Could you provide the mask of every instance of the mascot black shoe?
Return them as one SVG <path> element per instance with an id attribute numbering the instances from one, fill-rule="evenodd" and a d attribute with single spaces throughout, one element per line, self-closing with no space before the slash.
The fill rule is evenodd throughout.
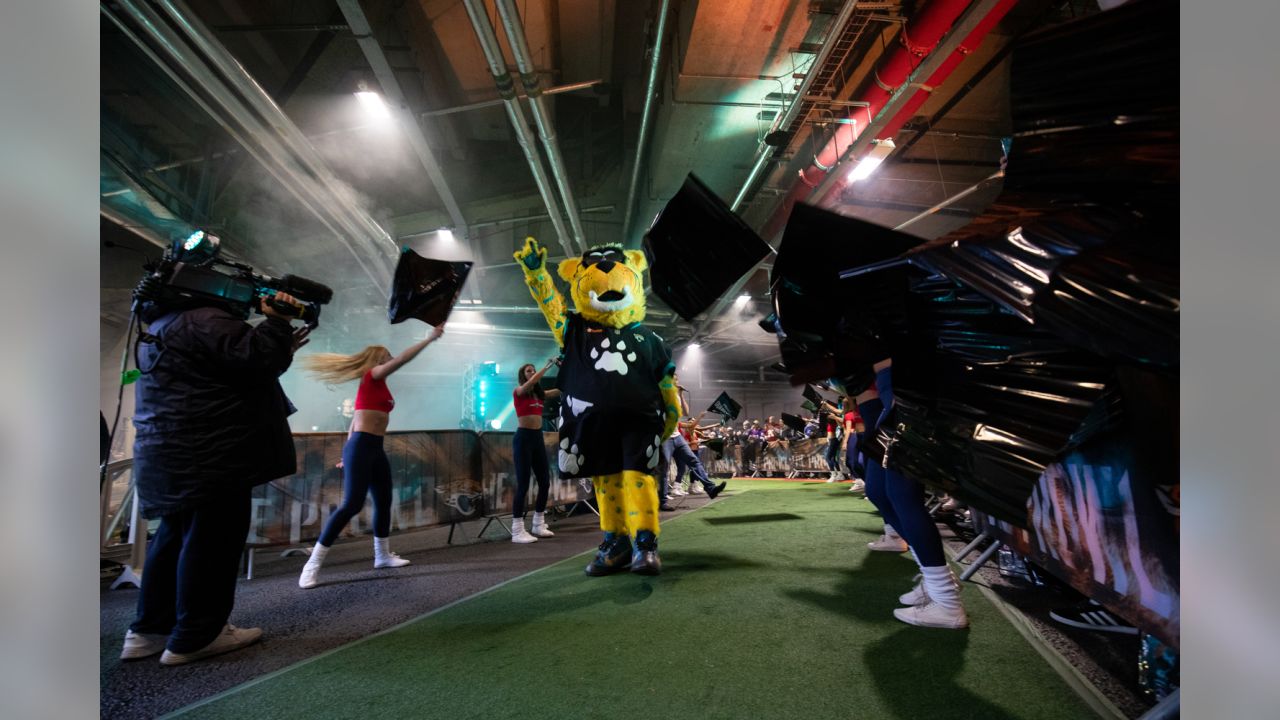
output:
<path id="1" fill-rule="evenodd" d="M 639 531 L 634 548 L 631 553 L 630 566 L 631 573 L 645 575 L 658 575 L 661 571 L 661 561 L 657 553 L 657 544 L 656 537 L 650 531 Z"/>
<path id="2" fill-rule="evenodd" d="M 674 378 L 673 356 L 662 338 L 641 323 L 645 316 L 644 272 L 648 266 L 644 253 L 617 245 L 598 246 L 558 264 L 557 273 L 568 285 L 574 309 L 570 311 L 546 268 L 546 250 L 528 237 L 522 249 L 513 254 L 523 271 L 527 285 L 564 354 L 558 380 L 562 400 L 557 423 L 559 433 L 558 466 L 562 479 L 590 478 L 593 484 L 605 539 L 597 558 L 585 569 L 588 575 L 607 574 L 627 566 L 614 558 L 623 538 L 629 553 L 633 538 L 644 541 L 644 572 L 656 575 L 660 568 L 657 552 L 659 500 L 654 472 L 659 463 L 662 441 L 675 431 L 680 405 Z"/>
<path id="3" fill-rule="evenodd" d="M 600 576 L 612 574 L 625 570 L 631 565 L 633 553 L 630 540 L 627 536 L 610 533 L 606 533 L 604 541 L 600 545 L 597 553 L 592 562 L 587 565 L 584 572 L 590 576 Z"/>

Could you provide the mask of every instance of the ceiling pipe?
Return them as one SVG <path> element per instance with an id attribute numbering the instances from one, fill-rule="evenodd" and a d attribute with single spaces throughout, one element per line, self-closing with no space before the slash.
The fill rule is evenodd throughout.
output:
<path id="1" fill-rule="evenodd" d="M 268 131 L 259 119 L 221 82 L 207 65 L 152 9 L 128 0 L 120 0 L 117 4 L 155 45 L 155 49 L 104 3 L 99 9 L 116 27 L 184 93 L 252 156 L 351 252 L 356 262 L 378 287 L 388 287 L 391 275 L 389 258 L 341 211 L 333 194 L 319 184 L 284 147 L 277 135 Z M 188 74 L 198 85 L 203 94 L 187 82 Z"/>
<path id="2" fill-rule="evenodd" d="M 462 105 L 426 111 L 420 114 L 425 118 L 466 112 L 500 105 L 504 101 L 500 98 L 475 102 Z M 541 91 L 543 95 L 553 95 L 580 91 L 590 89 L 604 84 L 603 78 L 551 87 Z"/>
<path id="3" fill-rule="evenodd" d="M 901 113 L 916 94 L 911 88 L 919 78 L 929 78 L 929 91 L 920 93 L 926 100 L 933 87 L 941 83 L 1018 0 L 977 0 L 965 13 L 966 0 L 937 0 L 934 4 L 924 7 L 904 26 L 903 35 L 912 38 L 909 46 L 905 39 L 889 58 L 883 59 L 867 85 L 878 89 L 875 95 L 864 94 L 858 100 L 873 103 L 890 72 L 898 73 L 907 61 L 907 74 L 889 78 L 897 80 L 896 92 L 882 101 L 878 107 L 854 108 L 853 113 L 874 118 L 856 138 L 842 141 L 848 145 L 843 155 L 835 154 L 842 133 L 852 136 L 855 132 L 850 125 L 837 125 L 836 135 L 806 170 L 764 225 L 761 235 L 776 248 L 781 230 L 795 202 L 806 197 L 811 204 L 826 197 L 835 182 L 843 178 L 842 174 L 822 170 L 820 164 L 825 157 L 832 168 L 863 153 L 874 138 L 890 136 L 912 116 Z M 703 333 L 754 274 L 754 269 L 730 288 L 696 326 L 695 333 Z M 933 51 L 911 71 L 909 57 L 931 39 L 927 46 Z M 827 181 L 810 193 L 811 184 L 820 171 Z M 941 24 L 947 18 L 956 21 L 954 26 Z M 772 254 L 761 263 L 772 261 Z M 940 2 L 948 7 L 937 8 Z M 939 72 L 945 66 L 946 74 Z M 898 124 L 890 128 L 891 121 Z"/>
<path id="4" fill-rule="evenodd" d="M 867 107 L 853 111 L 870 119 L 860 132 L 852 125 L 836 125 L 832 138 L 814 157 L 812 164 L 799 172 L 799 179 L 764 224 L 761 234 L 768 239 L 779 234 L 796 201 L 803 199 L 811 204 L 822 205 L 834 188 L 847 182 L 846 174 L 832 171 L 847 161 L 861 157 L 876 139 L 892 137 L 930 95 L 1013 6 L 1018 0 L 975 0 L 971 5 L 965 0 L 936 0 L 923 8 L 906 23 L 895 47 L 879 62 L 856 99 L 869 103 Z"/>
<path id="5" fill-rule="evenodd" d="M 520 79 L 526 93 L 539 135 L 546 153 L 552 176 L 557 186 L 574 239 L 581 253 L 587 251 L 587 243 L 580 219 L 577 204 L 571 187 L 558 142 L 553 118 L 541 86 L 540 77 L 532 60 L 522 22 L 512 0 L 496 0 L 496 6 L 520 74 Z"/>
<path id="6" fill-rule="evenodd" d="M 640 175 L 645 155 L 646 145 L 653 114 L 653 102 L 657 92 L 658 81 L 670 4 L 670 0 L 662 0 L 659 11 L 656 35 L 651 52 L 645 99 L 642 114 L 635 159 L 633 163 L 628 193 L 626 197 L 624 219 L 622 230 L 622 242 L 626 243 L 630 235 Z"/>
<path id="7" fill-rule="evenodd" d="M 580 254 L 573 247 L 569 233 L 566 229 L 560 213 L 560 208 L 542 163 L 541 156 L 515 91 L 514 84 L 504 58 L 492 24 L 482 0 L 463 0 L 478 41 L 484 54 L 498 91 L 503 101 L 518 142 L 524 154 L 557 235 L 557 239 L 566 258 Z"/>
<path id="8" fill-rule="evenodd" d="M 446 180 L 414 113 L 409 109 L 407 100 L 397 78 L 373 32 L 371 26 L 360 5 L 359 0 L 338 0 L 338 5 L 359 44 L 407 138 L 453 222 L 454 230 L 466 236 L 467 226 L 461 209 L 448 185 Z"/>
<path id="9" fill-rule="evenodd" d="M 857 0 L 847 0 L 838 15 L 832 23 L 820 49 L 802 83 L 784 112 L 775 119 L 770 128 L 769 133 L 790 126 L 807 96 L 819 70 L 823 67 L 834 49 L 835 40 L 841 35 L 858 4 Z M 761 141 L 757 149 L 755 162 L 747 178 L 731 203 L 731 211 L 737 212 L 754 186 L 761 176 L 770 159 L 774 154 L 774 148 Z"/>
<path id="10" fill-rule="evenodd" d="M 174 24 L 207 59 L 229 84 L 281 139 L 286 146 L 329 193 L 351 222 L 362 231 L 362 236 L 379 245 L 387 257 L 392 259 L 399 254 L 393 238 L 351 199 L 348 187 L 337 179 L 294 123 L 216 37 L 181 0 L 157 0 L 159 6 Z"/>

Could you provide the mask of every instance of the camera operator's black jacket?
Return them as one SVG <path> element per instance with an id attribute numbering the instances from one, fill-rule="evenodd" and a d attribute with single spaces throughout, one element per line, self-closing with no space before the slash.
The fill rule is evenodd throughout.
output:
<path id="1" fill-rule="evenodd" d="M 296 472 L 295 450 L 287 418 L 292 408 L 277 380 L 292 362 L 292 331 L 287 321 L 270 317 L 254 327 L 221 308 L 199 307 L 158 316 L 148 327 L 161 343 L 142 343 L 138 356 L 140 369 L 149 370 L 136 383 L 134 472 L 144 517 L 153 518 L 194 508 L 221 491 L 264 483 Z"/>

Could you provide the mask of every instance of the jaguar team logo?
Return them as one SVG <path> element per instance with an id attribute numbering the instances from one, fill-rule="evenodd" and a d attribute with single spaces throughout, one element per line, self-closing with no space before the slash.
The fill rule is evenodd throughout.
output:
<path id="1" fill-rule="evenodd" d="M 444 504 L 455 511 L 460 515 L 468 518 L 480 514 L 482 510 L 484 493 L 479 482 L 471 479 L 462 479 L 440 485 L 435 488 L 435 492 L 443 497 Z"/>

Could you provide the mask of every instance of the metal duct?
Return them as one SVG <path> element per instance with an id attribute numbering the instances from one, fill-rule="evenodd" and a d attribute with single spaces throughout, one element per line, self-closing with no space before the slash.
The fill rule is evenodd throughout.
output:
<path id="1" fill-rule="evenodd" d="M 287 189 L 351 252 L 357 263 L 379 288 L 389 287 L 395 244 L 364 211 L 354 207 L 344 193 L 335 190 L 336 182 L 309 146 L 310 159 L 320 168 L 308 167 L 303 158 L 291 151 L 279 130 L 290 128 L 296 133 L 298 129 L 267 99 L 279 117 L 271 129 L 246 105 L 233 86 L 218 76 L 202 56 L 161 18 L 153 8 L 135 0 L 121 0 L 116 4 L 144 34 L 140 35 L 105 3 L 100 6 L 101 12 L 148 58 Z M 325 175 L 333 184 L 321 182 Z M 239 73 L 248 77 L 240 67 Z"/>
<path id="2" fill-rule="evenodd" d="M 560 208 L 542 163 L 540 153 L 514 89 L 514 84 L 505 63 L 502 52 L 487 11 L 480 0 L 463 0 L 466 9 L 504 105 L 520 146 L 525 156 L 556 232 L 558 241 L 566 257 L 577 256 L 561 216 Z"/>
<path id="3" fill-rule="evenodd" d="M 575 198 L 571 189 L 556 135 L 554 122 L 542 89 L 540 80 L 533 63 L 521 20 L 512 0 L 496 0 L 496 6 L 520 73 L 521 82 L 530 101 L 533 116 L 548 159 L 552 175 L 558 188 L 573 235 L 580 251 L 585 252 L 587 245 Z"/>
<path id="4" fill-rule="evenodd" d="M 651 54 L 645 100 L 642 113 L 641 124 L 637 141 L 636 156 L 633 164 L 628 193 L 625 202 L 625 211 L 622 229 L 622 240 L 625 244 L 629 236 L 641 169 L 645 156 L 647 137 L 652 120 L 653 110 L 653 101 L 656 94 L 667 21 L 669 13 L 670 0 L 662 0 L 659 12 L 655 39 Z"/>

